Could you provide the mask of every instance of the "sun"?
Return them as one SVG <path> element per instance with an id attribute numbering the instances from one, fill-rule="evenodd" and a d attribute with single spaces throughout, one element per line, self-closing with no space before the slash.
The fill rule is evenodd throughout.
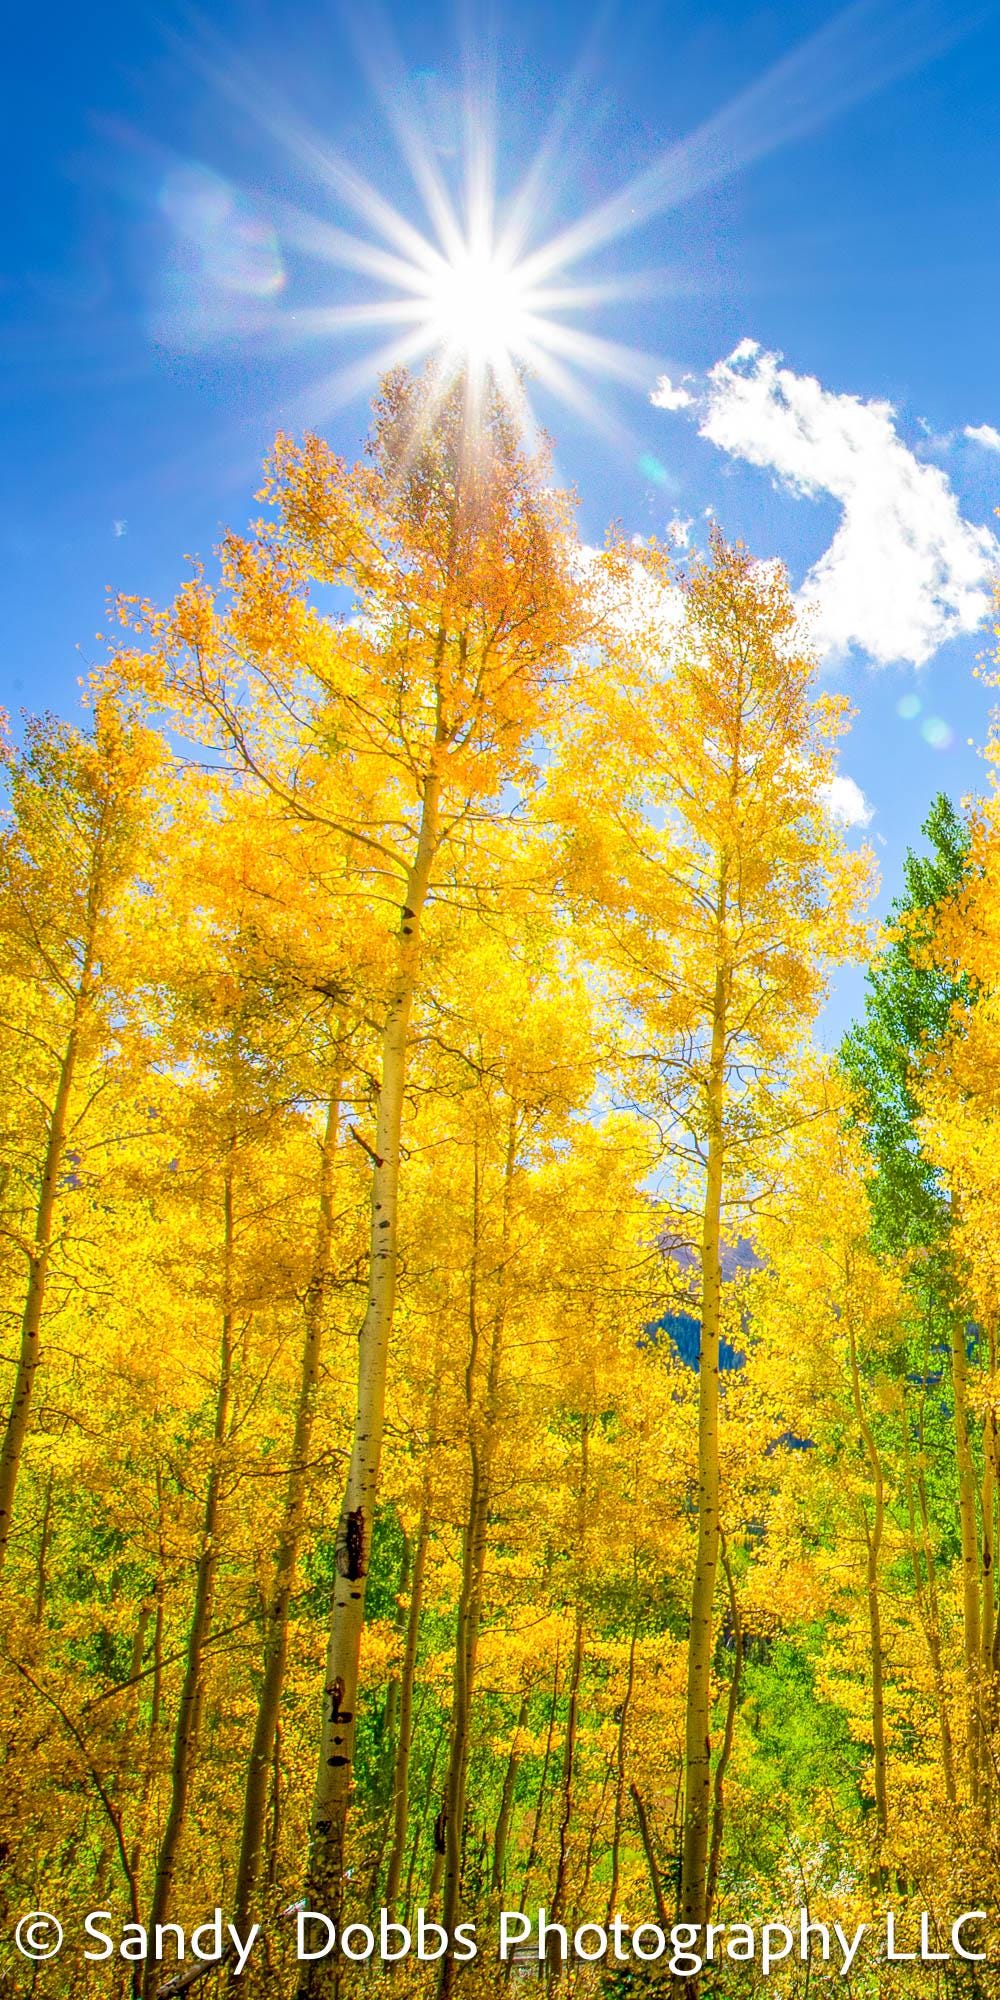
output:
<path id="1" fill-rule="evenodd" d="M 507 260 L 492 244 L 460 246 L 451 261 L 442 260 L 441 268 L 431 276 L 427 291 L 427 330 L 435 346 L 476 373 L 502 373 L 523 355 L 531 336 L 531 291 L 517 265 Z"/>
<path id="2" fill-rule="evenodd" d="M 496 190 L 511 149 L 497 139 L 496 79 L 490 54 L 468 45 L 464 85 L 424 97 L 433 72 L 410 72 L 377 5 L 347 11 L 355 52 L 399 154 L 393 202 L 332 144 L 329 133 L 306 122 L 231 50 L 191 48 L 198 69 L 321 191 L 321 204 L 307 208 L 276 193 L 258 199 L 190 163 L 171 182 L 164 205 L 183 246 L 185 273 L 195 245 L 202 285 L 187 302 L 190 336 L 200 344 L 208 327 L 272 343 L 279 352 L 311 343 L 323 361 L 299 396 L 282 404 L 283 421 L 316 426 L 396 367 L 429 367 L 439 387 L 464 370 L 478 395 L 492 381 L 526 428 L 535 429 L 531 398 L 536 390 L 571 409 L 617 448 L 641 451 L 641 439 L 617 415 L 609 386 L 616 381 L 645 396 L 674 359 L 661 349 L 654 356 L 593 330 L 606 306 L 626 306 L 631 332 L 639 299 L 691 299 L 705 282 L 691 259 L 649 270 L 623 269 L 618 246 L 652 221 L 825 124 L 833 112 L 860 101 L 928 54 L 919 0 L 914 0 L 915 35 L 886 31 L 885 9 L 847 5 L 709 117 L 649 159 L 626 183 L 581 210 L 572 199 L 586 161 L 586 96 L 600 75 L 599 38 L 592 40 L 555 101 L 535 154 L 504 198 Z M 289 274 L 301 264 L 325 266 L 325 288 L 296 294 Z"/>
<path id="3" fill-rule="evenodd" d="M 300 242 L 304 224 L 313 256 L 374 282 L 370 298 L 345 305 L 334 303 L 297 316 L 301 333 L 338 338 L 391 333 L 388 339 L 371 338 L 360 361 L 342 367 L 316 387 L 329 406 L 370 388 L 378 376 L 394 368 L 429 365 L 439 391 L 460 373 L 466 377 L 474 413 L 488 385 L 502 397 L 526 432 L 536 428 L 529 390 L 539 387 L 618 440 L 619 430 L 605 400 L 593 395 L 583 377 L 614 378 L 645 388 L 655 376 L 653 359 L 580 325 L 578 316 L 642 290 L 642 275 L 589 281 L 570 272 L 582 253 L 579 242 L 526 246 L 517 214 L 503 216 L 489 191 L 479 189 L 457 210 L 438 183 L 424 189 L 431 228 L 424 232 L 366 184 L 338 172 L 337 187 L 372 233 L 364 236 L 297 217 Z"/>
<path id="4" fill-rule="evenodd" d="M 269 239 L 281 278 L 264 308 L 255 293 L 246 318 L 255 338 L 313 347 L 326 364 L 282 413 L 294 425 L 323 423 L 336 407 L 370 394 L 379 378 L 397 368 L 427 369 L 437 395 L 461 372 L 469 382 L 471 411 L 482 406 L 486 387 L 499 393 L 529 437 L 539 429 L 532 405 L 536 394 L 566 406 L 620 448 L 636 443 L 617 415 L 609 384 L 616 380 L 644 393 L 664 370 L 663 358 L 597 332 L 604 309 L 689 289 L 690 279 L 681 270 L 625 271 L 605 254 L 635 223 L 635 203 L 627 190 L 589 212 L 558 221 L 580 159 L 564 116 L 557 117 L 521 177 L 502 193 L 497 182 L 508 155 L 497 143 L 491 92 L 468 86 L 452 145 L 438 149 L 418 112 L 395 58 L 383 49 L 383 65 L 365 60 L 406 171 L 392 200 L 318 132 L 272 100 L 265 86 L 238 71 L 218 71 L 219 82 L 322 190 L 322 204 L 306 208 L 275 194 L 265 200 Z M 231 202 L 217 220 L 217 201 L 210 212 L 214 268 L 228 247 Z M 171 219 L 185 236 L 205 234 L 205 218 L 187 208 Z M 324 271 L 319 287 L 308 267 Z M 255 264 L 245 287 L 258 282 Z"/>
<path id="5" fill-rule="evenodd" d="M 467 378 L 473 412 L 488 385 L 499 393 L 527 434 L 537 430 L 531 395 L 541 390 L 621 445 L 623 432 L 606 394 L 596 394 L 587 383 L 616 379 L 644 391 L 662 370 L 662 360 L 596 333 L 593 320 L 606 306 L 671 289 L 670 273 L 587 271 L 587 261 L 609 232 L 591 234 L 582 219 L 539 240 L 537 225 L 545 183 L 559 177 L 546 148 L 505 200 L 496 189 L 496 153 L 485 121 L 469 116 L 469 145 L 457 163 L 458 189 L 446 182 L 440 163 L 414 127 L 395 118 L 396 136 L 423 212 L 407 213 L 322 141 L 293 124 L 275 128 L 289 150 L 319 172 L 329 203 L 326 213 L 273 203 L 274 226 L 284 254 L 297 253 L 329 275 L 329 302 L 295 306 L 286 288 L 274 311 L 275 333 L 334 352 L 349 341 L 362 351 L 312 382 L 293 415 L 308 424 L 323 420 L 333 408 L 371 391 L 379 377 L 398 367 L 429 367 L 438 393 L 461 372 Z M 353 216 L 354 228 L 344 227 L 344 210 Z"/>

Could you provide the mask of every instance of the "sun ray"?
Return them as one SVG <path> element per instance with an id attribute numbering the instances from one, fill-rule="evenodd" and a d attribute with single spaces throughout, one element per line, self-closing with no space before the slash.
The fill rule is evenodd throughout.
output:
<path id="1" fill-rule="evenodd" d="M 315 424 L 335 410 L 352 401 L 356 395 L 368 393 L 373 381 L 395 369 L 424 361 L 430 352 L 431 345 L 425 328 L 421 327 L 414 333 L 367 352 L 356 361 L 334 370 L 318 381 L 311 382 L 291 404 L 288 412 L 291 422 L 286 426 L 294 430 L 300 424 Z"/>
<path id="2" fill-rule="evenodd" d="M 358 60 L 396 142 L 446 257 L 460 250 L 463 238 L 461 226 L 455 207 L 415 113 L 410 79 L 383 10 L 371 1 L 363 10 L 344 8 L 343 16 Z"/>
<path id="3" fill-rule="evenodd" d="M 656 364 L 653 358 L 626 346 L 540 316 L 525 314 L 525 334 L 546 350 L 560 355 L 593 373 L 612 377 L 640 388 L 648 386 L 655 377 Z"/>
<path id="4" fill-rule="evenodd" d="M 977 0 L 959 0 L 946 11 L 942 0 L 852 0 L 694 130 L 667 148 L 629 182 L 574 219 L 555 223 L 539 242 L 539 218 L 551 216 L 580 156 L 583 130 L 600 115 L 588 84 L 614 2 L 607 5 L 518 186 L 499 198 L 495 62 L 467 49 L 460 105 L 462 182 L 454 191 L 379 0 L 364 13 L 344 11 L 356 53 L 422 206 L 419 223 L 406 212 L 404 194 L 391 201 L 223 46 L 218 32 L 202 23 L 199 45 L 186 53 L 245 116 L 250 116 L 358 227 L 275 202 L 266 203 L 285 247 L 372 285 L 371 298 L 332 297 L 328 306 L 276 305 L 263 331 L 296 343 L 400 328 L 398 335 L 325 378 L 317 393 L 340 402 L 370 385 L 380 369 L 432 357 L 438 380 L 465 369 L 472 405 L 489 377 L 526 424 L 530 406 L 522 375 L 528 368 L 544 388 L 607 430 L 607 411 L 578 380 L 583 373 L 646 388 L 660 368 L 652 359 L 573 320 L 619 300 L 690 292 L 694 280 L 669 271 L 611 275 L 585 266 L 652 219 L 762 158 L 802 138 L 955 41 L 975 23 Z"/>
<path id="5" fill-rule="evenodd" d="M 637 274 L 635 281 L 583 272 L 569 282 L 563 260 L 548 258 L 544 285 L 529 280 L 531 255 L 523 247 L 540 201 L 566 169 L 570 114 L 584 86 L 581 69 L 522 183 L 503 204 L 498 196 L 494 79 L 481 58 L 467 57 L 462 104 L 461 186 L 454 198 L 421 120 L 398 49 L 383 15 L 366 11 L 364 28 L 351 28 L 356 53 L 423 207 L 424 228 L 371 183 L 318 132 L 288 110 L 271 88 L 257 84 L 238 61 L 223 61 L 214 30 L 196 56 L 220 89 L 303 169 L 355 226 L 279 201 L 262 201 L 286 251 L 359 279 L 371 295 L 293 306 L 287 298 L 264 331 L 294 344 L 372 335 L 371 350 L 323 377 L 306 396 L 311 407 L 331 407 L 362 391 L 386 368 L 432 357 L 441 380 L 465 372 L 472 414 L 490 378 L 524 425 L 535 423 L 521 373 L 528 366 L 546 388 L 606 430 L 597 402 L 579 387 L 569 396 L 576 371 L 586 370 L 630 383 L 655 376 L 654 364 L 595 334 L 573 333 L 566 320 L 624 299 L 650 295 L 660 286 L 656 273 Z M 376 337 L 392 328 L 399 332 L 387 342 Z"/>
<path id="6" fill-rule="evenodd" d="M 270 203 L 269 211 L 285 247 L 295 249 L 311 261 L 333 268 L 353 271 L 389 286 L 417 294 L 426 286 L 427 270 L 363 237 L 356 236 L 290 205 Z"/>
<path id="7" fill-rule="evenodd" d="M 621 189 L 555 235 L 525 260 L 525 279 L 530 285 L 640 228 L 654 216 L 690 200 L 710 186 L 802 138 L 921 64 L 970 30 L 978 14 L 974 4 L 947 11 L 936 0 L 853 0 L 690 134 L 666 150 Z"/>
<path id="8" fill-rule="evenodd" d="M 581 379 L 545 348 L 526 341 L 523 359 L 532 376 L 545 386 L 564 405 L 570 409 L 617 450 L 634 451 L 636 442 L 631 430 L 593 392 Z"/>

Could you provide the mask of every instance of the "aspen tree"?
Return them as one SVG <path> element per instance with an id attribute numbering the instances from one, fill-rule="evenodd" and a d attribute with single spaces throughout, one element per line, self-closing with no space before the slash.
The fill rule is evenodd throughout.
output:
<path id="1" fill-rule="evenodd" d="M 854 1538 L 862 1551 L 863 1599 L 866 1617 L 865 1678 L 870 1704 L 871 1768 L 879 1864 L 889 1830 L 890 1811 L 886 1711 L 886 1651 L 883 1633 L 884 1571 L 892 1527 L 893 1486 L 887 1471 L 883 1421 L 888 1407 L 903 1404 L 902 1388 L 893 1380 L 906 1339 L 908 1307 L 905 1261 L 874 1253 L 869 1192 L 874 1173 L 848 1120 L 850 1105 L 840 1077 L 820 1074 L 802 1079 L 803 1102 L 811 1114 L 791 1140 L 784 1165 L 781 1209 L 760 1226 L 766 1269 L 757 1284 L 757 1326 L 767 1390 L 775 1395 L 778 1422 L 795 1423 L 807 1411 L 811 1441 L 820 1460 L 830 1452 L 842 1504 L 860 1527 Z M 847 1409 L 858 1459 L 853 1481 L 843 1439 Z"/>
<path id="2" fill-rule="evenodd" d="M 967 1785 L 971 1802 L 978 1802 L 982 1780 L 980 1693 L 983 1613 L 977 1479 L 971 1431 L 967 1304 L 954 1242 L 960 1231 L 962 1174 L 951 1157 L 946 1179 L 920 1132 L 921 1097 L 938 1060 L 950 1067 L 953 1045 L 948 1026 L 965 1021 L 983 961 L 968 949 L 979 926 L 970 926 L 965 877 L 977 872 L 970 855 L 970 831 L 944 795 L 938 795 L 923 826 L 932 848 L 930 855 L 907 854 L 904 866 L 905 892 L 891 907 L 892 928 L 885 947 L 870 969 L 864 1018 L 844 1041 L 842 1060 L 863 1108 L 867 1144 L 878 1168 L 872 1184 L 874 1241 L 887 1251 L 913 1253 L 911 1284 L 921 1322 L 933 1321 L 946 1337 L 950 1355 L 955 1462 L 960 1536 L 966 1700 Z M 965 947 L 957 956 L 948 940 L 962 935 Z"/>
<path id="3" fill-rule="evenodd" d="M 463 882 L 469 835 L 505 813 L 503 788 L 521 783 L 530 770 L 530 736 L 542 718 L 545 691 L 594 620 L 587 592 L 571 579 L 568 509 L 546 484 L 543 466 L 525 457 L 498 397 L 472 411 L 462 381 L 443 394 L 398 375 L 389 379 L 377 408 L 369 465 L 348 470 L 315 438 L 298 447 L 279 439 L 268 491 L 279 519 L 250 542 L 232 536 L 225 545 L 223 595 L 196 579 L 170 613 L 148 615 L 153 650 L 120 656 L 115 668 L 179 710 L 288 816 L 329 828 L 332 856 L 348 851 L 369 896 L 398 908 L 398 929 L 386 938 L 378 1091 L 372 1137 L 361 1136 L 372 1161 L 368 1301 L 360 1335 L 354 1441 L 341 1509 L 307 1883 L 312 1906 L 336 1911 L 342 1898 L 345 1831 L 357 1725 L 358 1666 L 379 1474 L 398 1259 L 401 1131 L 413 1009 L 420 995 L 428 915 L 443 883 L 452 898 L 475 895 L 489 868 L 477 857 L 474 883 Z M 309 581 L 347 587 L 359 615 L 349 627 L 325 618 L 306 601 Z M 330 1985 L 329 1966 L 303 1969 L 303 1997 Z"/>
<path id="4" fill-rule="evenodd" d="M 537 1248 L 526 1246 L 522 1191 L 565 1128 L 573 1109 L 585 1106 L 591 1082 L 584 996 L 567 1019 L 564 988 L 554 983 L 550 967 L 555 938 L 549 926 L 535 917 L 528 942 L 504 962 L 487 941 L 465 969 L 466 986 L 475 1008 L 460 1059 L 469 1079 L 461 1099 L 463 1116 L 458 1135 L 470 1160 L 464 1310 L 468 1329 L 461 1392 L 463 1427 L 468 1455 L 466 1507 L 462 1528 L 461 1581 L 456 1618 L 450 1741 L 443 1806 L 445 1839 L 442 1922 L 451 1933 L 459 1919 L 468 1781 L 491 1519 L 495 1521 L 497 1464 L 515 1417 L 515 1393 L 508 1350 L 512 1327 L 520 1330 L 533 1307 L 532 1280 L 537 1281 Z M 442 1962 L 440 1991 L 451 1991 L 454 1961 Z"/>
<path id="5" fill-rule="evenodd" d="M 233 1262 L 234 1253 L 234 1137 L 228 1142 L 222 1173 L 223 1249 L 221 1279 L 221 1328 L 211 1454 L 206 1481 L 192 1610 L 186 1643 L 183 1678 L 177 1707 L 171 1767 L 169 1806 L 157 1853 L 148 1929 L 155 1942 L 156 1928 L 166 1921 L 171 1909 L 178 1854 L 188 1815 L 196 1759 L 203 1694 L 204 1657 L 212 1629 L 220 1548 L 220 1507 L 222 1495 L 224 1454 L 229 1429 L 234 1347 Z M 151 1958 L 147 1965 L 144 1993 L 151 1996 L 161 1981 L 156 1959 Z"/>
<path id="6" fill-rule="evenodd" d="M 712 1773 L 712 1651 L 720 1524 L 719 1359 L 724 1231 L 735 1232 L 741 1190 L 766 1171 L 773 1131 L 780 1129 L 782 1067 L 822 997 L 825 961 L 860 945 L 851 910 L 864 882 L 866 863 L 845 854 L 822 800 L 832 772 L 831 743 L 844 721 L 844 705 L 812 694 L 815 662 L 798 628 L 784 572 L 757 564 L 713 530 L 709 557 L 695 561 L 677 589 L 668 560 L 652 545 L 636 550 L 636 579 L 621 613 L 621 634 L 570 733 L 564 771 L 575 770 L 572 791 L 558 774 L 551 795 L 565 827 L 567 889 L 594 923 L 595 943 L 617 984 L 631 1045 L 628 1091 L 658 1105 L 677 1179 L 678 1227 L 698 1251 L 700 1294 L 697 1543 L 690 1612 L 681 1905 L 687 1920 L 705 1921 Z"/>
<path id="7" fill-rule="evenodd" d="M 23 753 L 5 752 L 12 798 L 12 820 L 0 850 L 0 925 L 8 980 L 3 1034 L 24 1045 L 19 1080 L 31 1105 L 35 1160 L 21 1159 L 18 1176 L 34 1211 L 5 1232 L 21 1249 L 27 1269 L 14 1382 L 0 1453 L 0 1570 L 4 1565 L 14 1520 L 15 1499 L 40 1360 L 46 1294 L 57 1228 L 57 1199 L 70 1132 L 76 1133 L 90 1093 L 115 992 L 115 922 L 134 875 L 155 749 L 154 738 L 106 698 L 97 703 L 90 736 L 57 724 L 31 723 Z"/>
<path id="8" fill-rule="evenodd" d="M 731 1921 L 791 1899 L 829 1929 L 864 1922 L 890 1879 L 900 1936 L 1000 1898 L 993 1831 L 1000 1683 L 996 1584 L 1000 1160 L 1000 811 L 934 807 L 931 858 L 914 859 L 872 972 L 874 1005 L 843 1056 L 852 1091 L 801 1050 L 830 957 L 861 942 L 854 906 L 869 864 L 847 856 L 827 805 L 842 704 L 811 701 L 809 660 L 780 572 L 716 541 L 680 575 L 656 546 L 574 551 L 566 511 L 496 411 L 399 377 L 386 385 L 367 462 L 347 469 L 316 440 L 277 444 L 265 522 L 225 542 L 218 589 L 201 574 L 110 668 L 170 727 L 155 743 L 129 718 L 137 769 L 80 1025 L 50 1236 L 41 1344 L 6 1571 L 0 1836 L 8 1907 L 80 1910 L 107 1900 L 167 1922 L 167 1959 L 108 1967 L 108 1995 L 196 1990 L 203 1976 L 275 2000 L 375 1974 L 295 1963 L 289 1905 L 305 1899 L 343 1924 L 379 1905 L 478 1925 L 477 1967 L 412 1963 L 403 1983 L 500 1991 L 485 1949 L 499 1898 L 538 1900 L 569 1929 L 605 1910 Z M 13 767 L 0 908 L 0 1251 L 12 1382 L 49 1127 L 78 978 L 88 863 L 74 733 L 45 725 Z M 171 1923 L 190 1933 L 216 1906 L 263 1928 L 244 1971 L 169 1964 Z M 67 1951 L 39 1974 L 52 2000 L 74 2000 L 80 1969 Z M 9 1930 L 0 1936 L 0 1984 L 26 1978 Z"/>
<path id="9" fill-rule="evenodd" d="M 233 1921 L 242 1926 L 254 1903 L 259 1879 L 268 1784 L 271 1774 L 286 1667 L 290 1608 L 304 1524 L 308 1467 L 318 1400 L 324 1319 L 327 1309 L 334 1237 L 334 1183 L 340 1127 L 342 1078 L 338 1077 L 331 1086 L 320 1151 L 318 1206 L 314 1248 L 303 1308 L 303 1336 L 291 1455 L 271 1593 L 268 1604 L 263 1671 L 246 1779 Z"/>

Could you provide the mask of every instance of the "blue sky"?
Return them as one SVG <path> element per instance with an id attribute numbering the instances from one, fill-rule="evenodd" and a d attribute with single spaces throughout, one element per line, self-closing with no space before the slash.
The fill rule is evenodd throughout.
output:
<path id="1" fill-rule="evenodd" d="M 500 210 L 564 108 L 564 124 L 533 198 L 528 241 L 538 244 L 621 193 L 625 229 L 583 258 L 574 276 L 648 275 L 575 322 L 635 352 L 625 380 L 586 376 L 604 420 L 599 429 L 540 386 L 535 409 L 556 438 L 559 473 L 580 490 L 583 532 L 596 540 L 611 516 L 633 531 L 703 535 L 707 509 L 763 556 L 780 555 L 811 601 L 829 678 L 860 710 L 842 762 L 866 800 L 888 895 L 898 886 L 901 856 L 939 786 L 959 796 L 987 779 L 968 738 L 983 742 L 992 696 L 970 674 L 982 646 L 1000 488 L 1000 381 L 997 370 L 1000 8 L 874 0 L 839 13 L 817 6 L 606 5 L 592 17 L 572 5 L 506 3 L 497 12 L 395 3 L 363 47 L 333 4 L 217 6 L 202 14 L 167 3 L 158 8 L 20 9 L 9 28 L 0 147 L 7 194 L 0 296 L 0 391 L 8 472 L 0 496 L 0 554 L 5 608 L 0 703 L 72 711 L 111 587 L 166 598 L 181 580 L 185 553 L 209 554 L 223 524 L 247 521 L 261 461 L 276 428 L 312 422 L 352 456 L 366 431 L 367 389 L 336 393 L 333 377 L 368 352 L 364 338 L 335 327 L 303 339 L 308 314 L 363 298 L 367 280 L 304 252 L 292 211 L 338 229 L 359 227 L 321 162 L 326 147 L 426 230 L 426 213 L 391 129 L 396 113 L 418 120 L 440 176 L 459 183 L 463 88 L 492 61 Z"/>

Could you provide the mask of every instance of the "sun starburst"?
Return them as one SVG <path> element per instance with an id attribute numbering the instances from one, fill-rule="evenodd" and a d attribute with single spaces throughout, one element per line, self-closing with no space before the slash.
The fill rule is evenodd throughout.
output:
<path id="1" fill-rule="evenodd" d="M 178 289 L 195 266 L 202 290 L 187 303 L 195 342 L 221 334 L 318 348 L 326 363 L 292 406 L 283 399 L 282 420 L 322 425 L 335 407 L 371 391 L 379 375 L 395 366 L 429 367 L 438 385 L 463 370 L 475 395 L 491 380 L 530 430 L 534 391 L 563 403 L 621 445 L 642 448 L 616 414 L 608 383 L 617 380 L 645 393 L 673 360 L 661 351 L 654 358 L 593 329 L 605 307 L 702 290 L 698 261 L 649 273 L 623 268 L 618 245 L 659 215 L 691 203 L 713 185 L 801 138 L 927 56 L 944 31 L 925 19 L 927 0 L 854 0 L 696 128 L 650 159 L 628 183 L 583 209 L 572 195 L 584 176 L 596 43 L 569 82 L 520 184 L 498 195 L 495 91 L 471 59 L 465 90 L 454 91 L 447 146 L 442 146 L 377 4 L 347 16 L 359 61 L 394 140 L 410 188 L 393 202 L 207 29 L 190 57 L 238 112 L 275 140 L 321 199 L 284 204 L 272 194 L 253 203 L 215 178 L 181 179 L 165 208 L 184 239 Z M 296 260 L 321 270 L 321 286 L 289 280 Z M 171 293 L 169 320 L 177 323 L 177 298 Z"/>
<path id="2" fill-rule="evenodd" d="M 664 274 L 592 279 L 574 277 L 569 267 L 577 260 L 522 246 L 512 219 L 503 217 L 489 190 L 481 188 L 458 209 L 435 176 L 427 231 L 418 228 L 364 182 L 327 156 L 327 168 L 341 201 L 347 201 L 369 231 L 361 236 L 300 212 L 283 217 L 283 235 L 313 259 L 367 279 L 368 296 L 296 313 L 293 325 L 300 339 L 360 338 L 365 344 L 359 360 L 339 367 L 310 391 L 317 404 L 334 405 L 368 388 L 378 374 L 394 366 L 432 362 L 436 379 L 443 383 L 463 372 L 475 401 L 491 381 L 529 429 L 534 425 L 528 386 L 534 382 L 606 431 L 621 433 L 612 413 L 591 394 L 586 376 L 613 377 L 644 389 L 656 372 L 654 358 L 575 323 L 574 316 L 670 284 Z"/>

